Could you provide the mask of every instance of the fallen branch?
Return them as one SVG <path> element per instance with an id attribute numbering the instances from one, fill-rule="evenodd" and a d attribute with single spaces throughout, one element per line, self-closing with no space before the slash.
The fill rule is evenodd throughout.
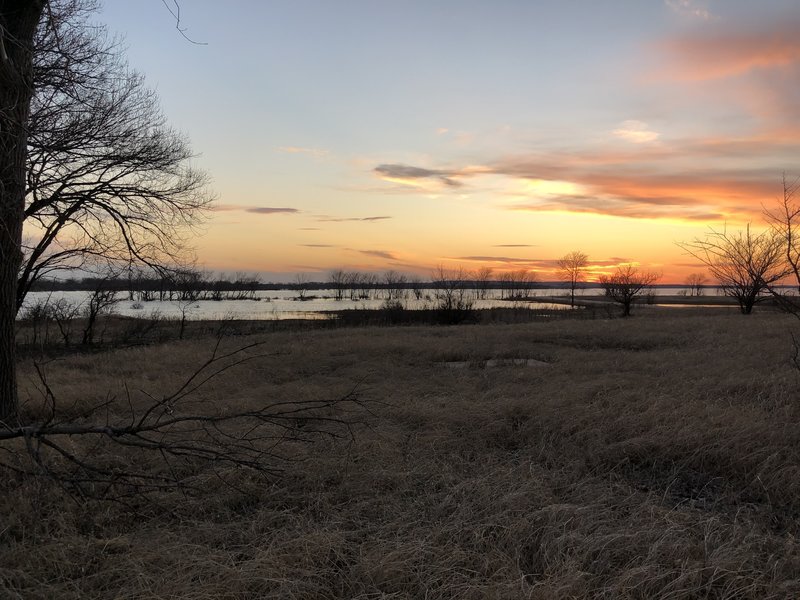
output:
<path id="1" fill-rule="evenodd" d="M 298 444 L 309 444 L 323 437 L 353 439 L 354 411 L 362 415 L 364 406 L 357 393 L 357 386 L 343 396 L 326 400 L 279 400 L 266 402 L 253 408 L 236 408 L 192 399 L 199 389 L 229 370 L 267 354 L 246 354 L 261 344 L 250 344 L 229 352 L 221 352 L 219 337 L 211 356 L 170 393 L 157 397 L 141 390 L 144 406 L 138 407 L 129 389 L 125 385 L 125 414 L 114 414 L 112 408 L 121 404 L 116 397 L 109 397 L 77 417 L 58 419 L 56 396 L 40 364 L 36 366 L 47 415 L 42 421 L 14 426 L 0 423 L 0 449 L 6 456 L 0 466 L 21 476 L 46 477 L 79 498 L 119 499 L 172 488 L 197 489 L 192 479 L 202 464 L 222 468 L 245 469 L 264 476 L 278 476 L 288 463 L 298 459 L 291 451 Z M 103 421 L 95 418 L 104 411 Z"/>

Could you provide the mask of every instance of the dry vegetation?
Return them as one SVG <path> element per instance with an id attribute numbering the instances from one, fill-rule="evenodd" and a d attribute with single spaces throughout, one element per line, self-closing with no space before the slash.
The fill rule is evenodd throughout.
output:
<path id="1" fill-rule="evenodd" d="M 449 327 L 364 328 L 270 333 L 231 339 L 231 346 L 262 338 L 271 353 L 224 375 L 199 392 L 204 400 L 242 405 L 270 400 L 337 397 L 357 384 L 372 413 L 351 443 L 323 439 L 315 445 L 284 448 L 289 462 L 283 477 L 264 481 L 244 472 L 226 473 L 228 485 L 207 468 L 185 474 L 202 484 L 203 493 L 166 492 L 134 511 L 116 504 L 77 503 L 45 482 L 4 477 L 0 505 L 0 596 L 11 598 L 636 598 L 787 598 L 800 596 L 800 409 L 797 374 L 790 365 L 792 319 L 769 312 L 745 317 L 711 309 L 692 313 L 651 310 L 631 319 Z M 209 338 L 153 346 L 66 356 L 47 365 L 49 380 L 62 405 L 74 410 L 128 388 L 155 391 L 172 387 L 209 353 Z M 489 358 L 534 358 L 549 362 L 548 367 L 477 367 Z M 37 398 L 32 363 L 21 365 L 22 398 Z M 447 369 L 445 361 L 474 361 L 475 368 Z"/>

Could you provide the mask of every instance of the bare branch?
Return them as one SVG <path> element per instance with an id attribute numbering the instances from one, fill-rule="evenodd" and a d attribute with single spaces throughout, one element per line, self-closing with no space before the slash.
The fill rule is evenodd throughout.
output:
<path id="1" fill-rule="evenodd" d="M 162 0 L 162 3 L 165 7 L 175 19 L 175 28 L 186 40 L 195 45 L 207 45 L 207 42 L 199 42 L 192 39 L 186 35 L 187 28 L 182 28 L 181 26 L 180 5 L 177 0 L 172 0 L 174 8 L 165 0 Z"/>
<path id="2" fill-rule="evenodd" d="M 238 409 L 199 401 L 194 397 L 202 387 L 226 371 L 267 355 L 249 353 L 262 345 L 257 343 L 222 352 L 219 339 L 211 356 L 183 381 L 175 390 L 159 399 L 145 393 L 140 394 L 145 404 L 134 401 L 128 387 L 122 403 L 111 397 L 81 416 L 60 420 L 56 418 L 56 399 L 41 367 L 36 366 L 49 412 L 38 422 L 0 429 L 0 449 L 5 451 L 7 458 L 0 466 L 21 474 L 46 477 L 80 498 L 121 499 L 167 489 L 193 490 L 192 477 L 201 463 L 247 469 L 266 476 L 279 475 L 285 463 L 299 459 L 288 449 L 296 444 L 311 444 L 321 436 L 335 438 L 352 438 L 354 425 L 360 421 L 364 406 L 356 388 L 334 399 L 270 401 L 256 407 Z M 118 459 L 114 447 L 136 453 L 137 459 Z M 103 408 L 107 413 L 103 422 L 90 418 Z"/>

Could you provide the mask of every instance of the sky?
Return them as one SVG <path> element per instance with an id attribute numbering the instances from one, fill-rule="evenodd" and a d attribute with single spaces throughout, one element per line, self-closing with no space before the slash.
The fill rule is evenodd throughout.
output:
<path id="1" fill-rule="evenodd" d="M 190 137 L 197 166 L 209 172 L 217 202 L 195 243 L 199 263 L 211 270 L 260 272 L 265 280 L 290 281 L 298 272 L 323 281 L 331 269 L 379 271 L 390 269 L 426 276 L 434 267 L 535 271 L 540 280 L 553 280 L 556 259 L 575 249 L 590 255 L 593 277 L 628 262 L 663 274 L 662 282 L 679 282 L 703 268 L 677 244 L 704 236 L 711 230 L 763 223 L 762 213 L 782 195 L 782 176 L 800 176 L 800 8 L 795 0 L 403 0 L 239 0 L 223 3 L 206 0 L 181 0 L 178 32 L 172 0 L 106 0 L 98 20 L 125 38 L 128 61 L 158 93 L 170 123 Z"/>

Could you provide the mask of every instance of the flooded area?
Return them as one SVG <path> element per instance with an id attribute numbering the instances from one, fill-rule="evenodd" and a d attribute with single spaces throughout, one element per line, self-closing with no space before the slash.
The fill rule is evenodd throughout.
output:
<path id="1" fill-rule="evenodd" d="M 317 290 L 306 292 L 304 300 L 299 298 L 298 290 L 260 290 L 252 300 L 149 301 L 133 301 L 121 292 L 111 309 L 114 314 L 127 317 L 180 319 L 184 315 L 187 320 L 256 320 L 323 319 L 332 318 L 334 312 L 346 310 L 375 310 L 383 308 L 387 300 L 378 290 L 374 298 L 353 300 L 347 298 L 336 300 L 334 290 Z M 569 309 L 567 292 L 563 289 L 543 288 L 532 291 L 527 299 L 508 300 L 501 297 L 501 290 L 490 290 L 484 299 L 472 299 L 474 309 L 506 308 L 511 307 L 545 309 Z M 60 292 L 31 292 L 27 296 L 19 316 L 24 316 L 31 307 L 43 304 L 52 305 L 59 301 L 68 303 L 79 310 L 88 303 L 90 293 L 78 291 Z M 423 289 L 418 298 L 410 289 L 400 301 L 403 307 L 408 310 L 436 309 L 435 289 Z M 576 299 L 601 300 L 603 292 L 600 288 L 583 289 L 576 295 Z M 654 297 L 681 295 L 682 287 L 663 287 L 652 290 Z M 700 303 L 668 304 L 650 301 L 651 305 L 676 307 L 687 306 L 706 306 Z M 722 299 L 709 289 L 707 305 L 718 306 L 717 300 Z"/>

